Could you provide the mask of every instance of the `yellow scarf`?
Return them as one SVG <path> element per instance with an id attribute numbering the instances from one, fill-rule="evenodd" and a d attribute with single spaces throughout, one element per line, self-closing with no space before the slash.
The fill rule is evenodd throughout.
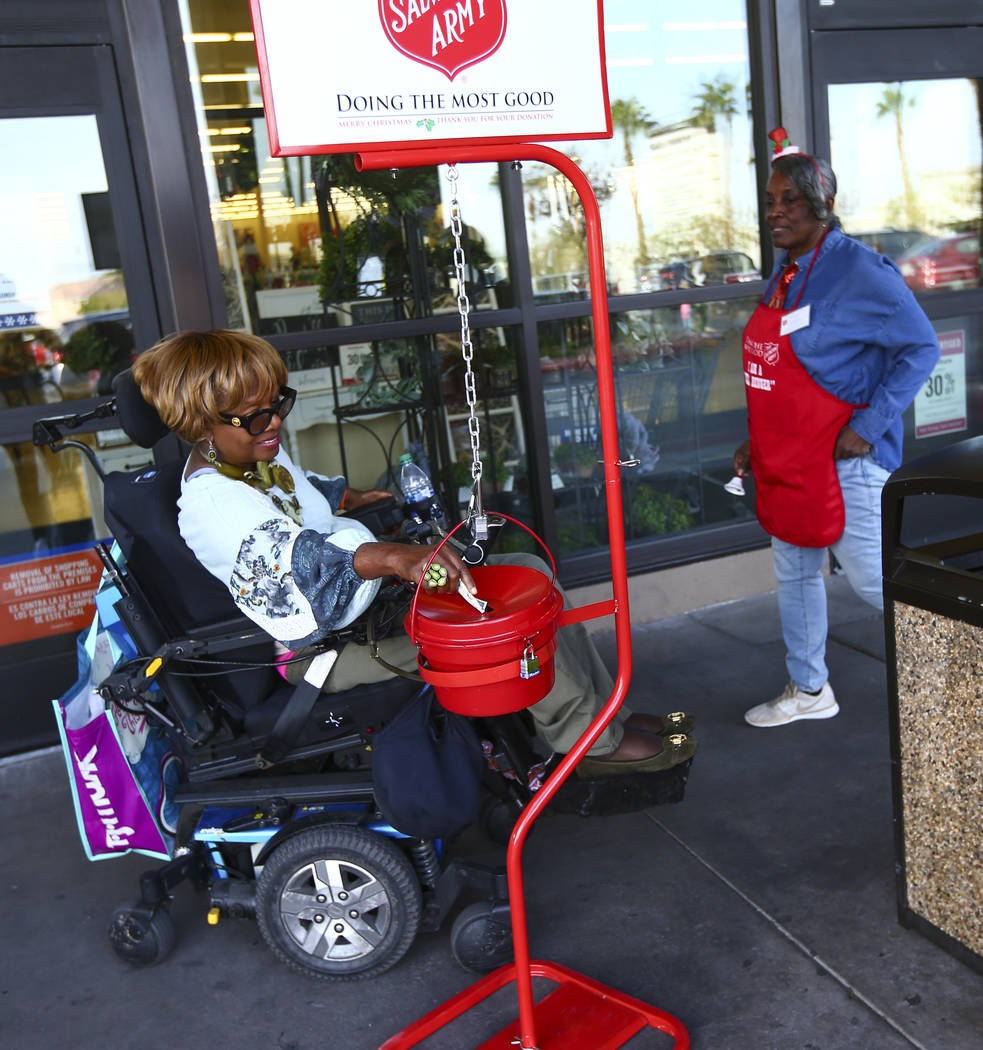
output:
<path id="1" fill-rule="evenodd" d="M 303 525 L 303 514 L 295 493 L 295 484 L 290 472 L 280 464 L 261 461 L 249 467 L 244 467 L 228 464 L 217 459 L 209 463 L 225 476 L 240 481 L 268 495 L 277 508 L 299 525 Z M 286 498 L 282 498 L 269 490 L 275 486 L 286 494 Z"/>

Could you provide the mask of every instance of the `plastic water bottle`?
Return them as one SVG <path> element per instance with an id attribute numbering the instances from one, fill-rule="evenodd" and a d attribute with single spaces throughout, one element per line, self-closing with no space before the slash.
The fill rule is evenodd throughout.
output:
<path id="1" fill-rule="evenodd" d="M 426 472 L 414 462 L 410 453 L 404 453 L 399 459 L 400 467 L 399 486 L 407 503 L 424 520 L 432 520 L 441 516 L 441 509 L 431 482 Z"/>

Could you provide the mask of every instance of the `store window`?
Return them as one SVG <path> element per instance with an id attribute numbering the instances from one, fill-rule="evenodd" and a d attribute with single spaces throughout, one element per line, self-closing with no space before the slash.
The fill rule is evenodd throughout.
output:
<path id="1" fill-rule="evenodd" d="M 449 232 L 449 186 L 444 168 L 357 173 L 350 155 L 270 158 L 246 0 L 184 0 L 185 36 L 230 324 L 265 335 L 289 336 L 305 331 L 354 329 L 346 344 L 283 351 L 301 396 L 287 426 L 291 450 L 312 469 L 345 473 L 358 486 L 385 483 L 403 447 L 424 458 L 457 515 L 468 502 L 472 455 L 457 312 L 458 287 Z M 760 277 L 757 203 L 748 99 L 749 67 L 744 5 L 738 0 L 716 0 L 701 7 L 699 21 L 673 20 L 637 0 L 609 0 L 604 11 L 614 138 L 558 145 L 586 171 L 601 205 L 610 295 L 652 293 L 652 307 L 611 316 L 623 455 L 639 462 L 624 472 L 629 542 L 637 544 L 751 517 L 751 511 L 724 490 L 734 449 L 746 435 L 738 335 L 753 305 L 746 299 L 678 301 L 680 291 L 740 285 Z M 600 476 L 596 370 L 590 320 L 572 316 L 538 321 L 538 345 L 522 345 L 522 328 L 475 325 L 473 340 L 485 504 L 535 525 L 546 500 L 554 503 L 557 535 L 546 537 L 562 555 L 589 552 L 606 546 L 606 515 Z M 531 283 L 533 309 L 570 304 L 578 316 L 589 293 L 583 211 L 568 181 L 551 168 L 526 162 L 520 168 L 529 255 L 510 273 L 498 166 L 465 164 L 458 179 L 471 305 L 478 312 L 528 305 L 511 282 Z M 540 363 L 544 402 L 524 409 L 546 417 L 552 492 L 532 492 L 519 363 L 531 358 Z M 445 315 L 448 327 L 432 335 L 380 340 L 374 325 Z M 673 292 L 674 306 L 659 304 L 663 292 Z"/>
<path id="2" fill-rule="evenodd" d="M 905 414 L 905 457 L 913 458 L 982 432 L 981 367 L 983 356 L 978 313 L 972 311 L 939 318 L 933 308 L 936 292 L 968 292 L 981 286 L 980 233 L 983 210 L 983 136 L 980 79 L 952 78 L 828 85 L 832 164 L 838 179 L 837 212 L 846 231 L 894 260 L 909 286 L 932 313 L 941 353 L 940 361 Z M 877 180 L 869 178 L 870 170 L 877 170 Z"/>
<path id="3" fill-rule="evenodd" d="M 262 110 L 254 45 L 246 0 L 186 0 L 184 7 L 187 45 L 230 319 L 243 327 L 280 333 L 347 323 L 348 303 L 373 296 L 392 321 L 439 311 L 454 283 L 450 280 L 446 188 L 434 170 L 357 173 L 349 156 L 270 158 Z M 699 21 L 673 19 L 638 0 L 610 0 L 605 9 L 605 33 L 614 138 L 558 145 L 582 164 L 601 203 L 611 292 L 629 293 L 747 281 L 758 277 L 760 257 L 751 129 L 746 15 L 741 0 L 717 0 L 701 6 Z M 580 297 L 587 286 L 583 220 L 579 202 L 564 177 L 540 165 L 526 164 L 523 174 L 533 285 L 538 302 L 555 302 Z M 469 247 L 477 288 L 476 309 L 509 304 L 506 250 L 496 169 L 468 165 L 461 204 L 472 228 Z"/>
<path id="4" fill-rule="evenodd" d="M 979 80 L 956 78 L 935 80 L 829 85 L 829 96 L 832 163 L 840 184 L 836 208 L 846 231 L 896 261 L 907 283 L 917 294 L 977 287 L 981 284 L 980 251 L 981 197 L 981 101 Z M 876 169 L 877 179 L 868 177 Z"/>
<path id="5" fill-rule="evenodd" d="M 351 155 L 271 158 L 260 93 L 256 52 L 246 0 L 188 0 L 183 6 L 186 45 L 230 324 L 265 335 L 426 316 L 450 310 L 455 296 L 446 181 L 436 168 L 357 173 Z M 474 283 L 473 308 L 495 309 L 507 292 L 508 273 L 501 205 L 495 166 L 470 167 L 461 187 L 461 204 L 468 225 L 465 234 Z"/>
<path id="6" fill-rule="evenodd" d="M 590 180 L 601 207 L 609 288 L 616 295 L 756 280 L 761 265 L 750 109 L 750 81 L 745 4 L 739 0 L 713 0 L 699 4 L 697 19 L 682 21 L 677 5 L 655 5 L 638 0 L 610 0 L 605 5 L 605 35 L 608 81 L 614 135 L 612 139 L 562 144 L 558 147 L 577 159 Z M 582 212 L 572 188 L 563 177 L 540 165 L 525 165 L 524 183 L 534 288 L 539 300 L 554 301 L 576 298 L 585 285 L 587 271 Z"/>
<path id="7" fill-rule="evenodd" d="M 0 175 L 0 389 L 0 409 L 38 406 L 50 416 L 71 412 L 63 403 L 110 393 L 112 377 L 132 362 L 134 350 L 127 297 L 109 202 L 108 187 L 96 116 L 84 114 L 0 119 L 0 155 L 11 158 L 46 157 L 45 164 L 13 164 Z M 102 526 L 95 475 L 75 451 L 56 455 L 27 441 L 5 445 L 0 471 L 0 556 L 53 550 L 91 538 Z M 112 461 L 111 445 L 117 437 L 108 431 L 83 439 L 104 446 Z"/>
<path id="8" fill-rule="evenodd" d="M 732 474 L 733 451 L 746 437 L 746 413 L 741 364 L 741 332 L 756 303 L 749 298 L 719 303 L 693 304 L 612 314 L 611 321 L 620 457 L 634 465 L 622 469 L 627 539 L 629 544 L 752 518 L 753 509 L 723 488 Z M 568 322 L 548 322 L 540 328 L 540 342 L 546 351 L 541 363 L 559 553 L 570 554 L 603 547 L 608 543 L 592 328 L 587 319 Z"/>
<path id="9" fill-rule="evenodd" d="M 317 349 L 288 349 L 282 352 L 299 399 L 284 425 L 284 443 L 294 460 L 327 475 L 344 474 L 356 488 L 391 488 L 397 483 L 399 454 L 408 449 L 446 495 L 450 514 L 456 520 L 470 499 L 473 454 L 470 439 L 468 398 L 459 331 L 431 337 L 389 339 Z M 472 329 L 472 362 L 483 474 L 483 492 L 487 507 L 512 512 L 515 492 L 524 485 L 527 471 L 525 428 L 521 410 L 516 365 L 516 331 L 503 328 Z M 521 509 L 527 518 L 531 509 L 527 500 Z M 431 411 L 434 404 L 442 405 L 442 412 Z"/>
<path id="10" fill-rule="evenodd" d="M 351 154 L 271 158 L 259 86 L 256 52 L 246 0 L 190 0 L 183 4 L 185 39 L 229 324 L 267 337 L 322 330 L 356 329 L 458 312 L 458 288 L 449 223 L 451 189 L 445 167 L 358 173 Z M 300 397 L 286 428 L 293 453 L 314 470 L 345 473 L 354 485 L 392 487 L 398 455 L 407 448 L 432 472 L 451 502 L 455 501 L 469 444 L 459 425 L 464 405 L 459 337 L 444 335 L 351 342 L 283 352 Z M 513 305 L 497 165 L 469 165 L 460 174 L 458 189 L 470 305 L 476 313 Z M 475 335 L 478 389 L 496 395 L 484 408 L 497 423 L 503 404 L 518 418 L 514 352 L 501 329 L 487 329 Z M 490 483 L 506 486 L 505 452 L 500 443 L 491 452 Z"/>

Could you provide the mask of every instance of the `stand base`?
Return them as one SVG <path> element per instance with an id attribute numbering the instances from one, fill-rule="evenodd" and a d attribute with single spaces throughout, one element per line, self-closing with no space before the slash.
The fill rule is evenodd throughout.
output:
<path id="1" fill-rule="evenodd" d="M 689 1034 L 680 1021 L 671 1015 L 557 964 L 535 960 L 528 965 L 531 976 L 554 980 L 558 986 L 534 1006 L 535 1047 L 522 1047 L 519 1021 L 514 1021 L 474 1050 L 588 1050 L 618 1050 L 646 1026 L 668 1033 L 675 1039 L 672 1050 L 690 1050 Z M 509 964 L 494 971 L 385 1042 L 379 1050 L 406 1050 L 417 1045 L 514 980 L 515 964 Z"/>

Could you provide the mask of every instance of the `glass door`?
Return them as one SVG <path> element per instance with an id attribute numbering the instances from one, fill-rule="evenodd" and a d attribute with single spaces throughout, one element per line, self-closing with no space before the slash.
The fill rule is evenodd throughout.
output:
<path id="1" fill-rule="evenodd" d="M 111 377 L 131 363 L 136 347 L 152 342 L 157 329 L 150 279 L 110 48 L 5 48 L 0 50 L 0 278 L 0 665 L 8 679 L 9 712 L 0 699 L 0 754 L 54 740 L 48 703 L 73 681 L 75 636 L 91 617 L 91 599 L 101 568 L 90 543 L 108 534 L 101 513 L 101 489 L 96 474 L 79 452 L 35 448 L 30 437 L 35 419 L 84 411 L 111 394 Z M 80 436 L 95 447 L 106 469 L 122 469 L 149 462 L 150 454 L 129 444 L 120 431 L 101 429 Z"/>
<path id="2" fill-rule="evenodd" d="M 983 432 L 983 296 L 980 243 L 983 184 L 983 29 L 964 27 L 957 30 L 879 30 L 814 34 L 813 56 L 816 150 L 829 157 L 838 179 L 836 209 L 845 231 L 893 259 L 936 327 L 942 353 L 939 365 L 906 414 L 905 454 L 908 459 Z"/>

